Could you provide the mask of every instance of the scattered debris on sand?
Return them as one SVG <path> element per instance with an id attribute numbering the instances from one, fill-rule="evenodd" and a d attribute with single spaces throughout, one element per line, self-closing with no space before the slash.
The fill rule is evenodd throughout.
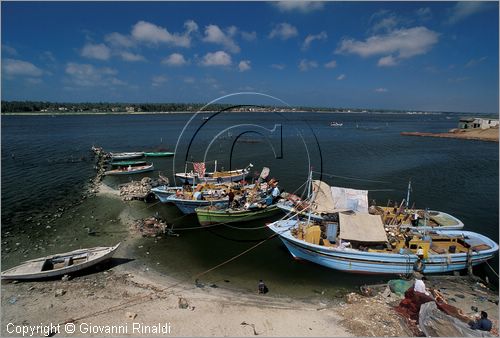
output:
<path id="1" fill-rule="evenodd" d="M 144 237 L 156 237 L 162 234 L 167 234 L 170 232 L 168 228 L 169 226 L 167 223 L 158 218 L 154 217 L 144 219 L 136 220 L 131 228 L 135 231 L 138 231 Z"/>
<path id="2" fill-rule="evenodd" d="M 155 195 L 151 191 L 151 189 L 158 186 L 168 184 L 163 178 L 153 179 L 149 177 L 145 177 L 138 181 L 134 181 L 121 185 L 120 186 L 120 195 L 124 201 L 137 200 L 144 200 L 148 202 L 152 202 L 156 199 Z"/>

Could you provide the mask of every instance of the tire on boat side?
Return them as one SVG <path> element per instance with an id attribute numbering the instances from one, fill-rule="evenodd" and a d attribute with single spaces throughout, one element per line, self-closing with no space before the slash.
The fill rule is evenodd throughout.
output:
<path id="1" fill-rule="evenodd" d="M 152 203 L 156 201 L 156 195 L 153 193 L 151 192 L 147 194 L 145 198 L 144 197 L 145 202 L 150 203 Z"/>

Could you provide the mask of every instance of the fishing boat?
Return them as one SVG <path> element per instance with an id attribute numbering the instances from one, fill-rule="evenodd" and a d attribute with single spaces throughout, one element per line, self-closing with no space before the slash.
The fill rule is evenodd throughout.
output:
<path id="1" fill-rule="evenodd" d="M 343 123 L 342 122 L 338 122 L 332 121 L 334 122 L 330 122 L 330 126 L 333 127 L 342 127 L 343 125 Z"/>
<path id="2" fill-rule="evenodd" d="M 121 152 L 117 153 L 110 153 L 110 155 L 113 161 L 118 160 L 124 160 L 140 158 L 144 156 L 144 153 L 142 152 Z"/>
<path id="3" fill-rule="evenodd" d="M 163 185 L 161 186 L 155 187 L 151 189 L 151 192 L 155 194 L 158 199 L 163 203 L 167 203 L 167 197 L 172 196 L 170 195 L 176 194 L 177 191 L 183 189 L 183 187 L 172 187 L 167 185 Z"/>
<path id="4" fill-rule="evenodd" d="M 133 166 L 126 167 L 122 167 L 115 169 L 107 171 L 103 174 L 108 175 L 127 175 L 143 173 L 151 171 L 155 170 L 154 169 L 154 164 L 150 164 L 150 165 L 141 166 L 137 166 L 131 167 Z"/>
<path id="5" fill-rule="evenodd" d="M 340 187 L 330 186 L 326 183 L 318 180 L 312 180 L 312 198 L 304 200 L 296 195 L 288 194 L 276 204 L 279 208 L 288 213 L 299 213 L 304 215 L 310 213 L 310 217 L 319 221 L 323 220 L 322 215 L 342 211 L 356 211 L 380 216 L 385 226 L 399 228 L 408 228 L 425 231 L 428 230 L 461 230 L 464 226 L 463 222 L 457 218 L 445 212 L 432 210 L 415 209 L 407 207 L 410 196 L 411 185 L 409 185 L 407 197 L 402 201 L 400 205 L 394 207 L 368 206 L 368 191 Z M 412 222 L 414 215 L 417 215 L 417 222 Z"/>
<path id="6" fill-rule="evenodd" d="M 351 214 L 340 212 L 336 221 L 316 221 L 309 218 L 304 220 L 296 219 L 281 220 L 267 225 L 270 229 L 278 235 L 294 258 L 306 260 L 333 269 L 356 273 L 371 274 L 409 274 L 415 270 L 424 273 L 441 273 L 465 269 L 469 264 L 473 266 L 483 263 L 492 258 L 498 252 L 498 244 L 483 235 L 467 231 L 430 231 L 424 234 L 414 231 L 407 247 L 404 239 L 398 235 L 385 230 L 380 216 L 367 214 Z"/>
<path id="7" fill-rule="evenodd" d="M 144 156 L 147 157 L 170 157 L 175 155 L 175 153 L 173 152 L 144 152 Z"/>
<path id="8" fill-rule="evenodd" d="M 1 277 L 2 280 L 11 280 L 34 279 L 47 278 L 59 276 L 76 272 L 105 261 L 111 258 L 121 243 L 111 247 L 98 247 L 75 250 L 70 252 L 57 254 L 27 261 L 17 266 L 2 272 Z"/>
<path id="9" fill-rule="evenodd" d="M 201 225 L 220 224 L 251 221 L 268 218 L 280 214 L 282 211 L 275 205 L 268 206 L 264 205 L 260 207 L 236 209 L 232 208 L 224 208 L 222 209 L 215 205 L 211 206 L 201 207 L 195 209 L 198 220 Z"/>
<path id="10" fill-rule="evenodd" d="M 145 165 L 148 163 L 145 161 L 119 161 L 117 162 L 111 162 L 111 166 L 116 167 L 128 167 L 129 165 L 132 166 L 138 166 Z"/>
<path id="11" fill-rule="evenodd" d="M 195 210 L 200 207 L 218 204 L 221 207 L 228 207 L 228 197 L 220 195 L 202 194 L 200 196 L 201 199 L 197 199 L 197 196 L 195 196 L 186 192 L 182 192 L 181 194 L 173 194 L 167 197 L 165 203 L 171 203 L 175 204 L 180 211 L 185 214 L 192 214 L 196 212 Z"/>
<path id="12" fill-rule="evenodd" d="M 244 169 L 238 169 L 230 171 L 217 171 L 217 161 L 215 161 L 215 168 L 213 172 L 205 172 L 205 167 L 204 163 L 198 163 L 186 162 L 186 167 L 184 173 L 176 173 L 175 176 L 183 181 L 190 184 L 194 184 L 198 182 L 212 183 L 216 183 L 237 182 L 243 180 L 250 172 L 250 171 L 253 166 L 251 163 Z M 193 165 L 202 164 L 202 170 L 187 172 L 187 163 L 192 163 Z"/>

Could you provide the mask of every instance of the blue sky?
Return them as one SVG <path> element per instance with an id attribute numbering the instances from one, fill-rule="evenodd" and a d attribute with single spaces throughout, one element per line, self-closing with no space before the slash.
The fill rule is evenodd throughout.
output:
<path id="1" fill-rule="evenodd" d="M 78 102 L 207 102 L 222 95 L 242 91 L 254 91 L 276 96 L 292 105 L 349 107 L 498 113 L 498 49 L 498 2 L 149 2 L 4 2 L 2 8 L 2 99 Z"/>

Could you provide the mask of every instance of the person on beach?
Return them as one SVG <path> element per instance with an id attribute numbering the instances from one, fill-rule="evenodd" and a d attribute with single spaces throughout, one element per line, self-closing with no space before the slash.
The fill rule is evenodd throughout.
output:
<path id="1" fill-rule="evenodd" d="M 267 287 L 263 281 L 264 280 L 259 280 L 258 289 L 258 293 L 261 294 L 265 294 L 269 291 Z"/>
<path id="2" fill-rule="evenodd" d="M 472 329 L 477 330 L 487 331 L 491 331 L 492 327 L 492 321 L 488 319 L 488 315 L 486 311 L 481 311 L 481 317 L 473 322 L 469 324 Z"/>

